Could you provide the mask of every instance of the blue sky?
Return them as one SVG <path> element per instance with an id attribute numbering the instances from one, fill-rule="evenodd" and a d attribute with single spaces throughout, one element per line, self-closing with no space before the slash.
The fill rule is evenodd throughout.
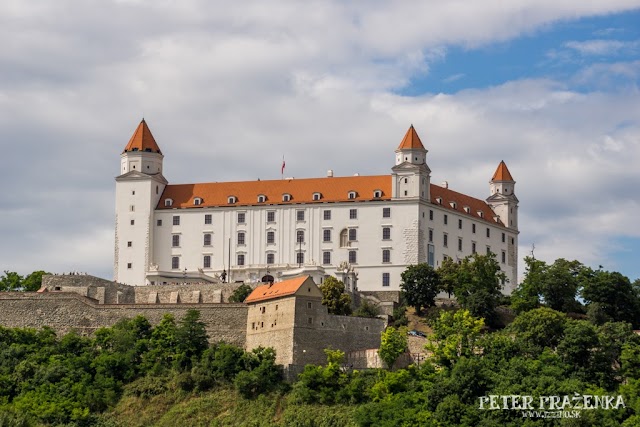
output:
<path id="1" fill-rule="evenodd" d="M 276 0 L 265 2 L 107 0 L 97 3 L 72 0 L 49 2 L 10 0 L 0 3 L 0 95 L 0 206 L 0 270 L 84 271 L 112 278 L 114 230 L 114 177 L 119 171 L 119 155 L 143 114 L 165 156 L 165 174 L 171 183 L 265 179 L 279 178 L 282 155 L 287 155 L 287 176 L 320 177 L 332 168 L 337 176 L 390 173 L 394 149 L 412 123 L 427 148 L 433 183 L 448 181 L 452 189 L 483 199 L 488 196 L 488 181 L 500 160 L 505 160 L 515 180 L 520 206 L 520 254 L 522 259 L 535 243 L 536 257 L 551 262 L 560 256 L 640 278 L 640 227 L 637 223 L 640 197 L 640 0 L 586 2 L 582 0 L 444 1 L 369 2 L 365 4 L 326 0 L 300 3 Z"/>

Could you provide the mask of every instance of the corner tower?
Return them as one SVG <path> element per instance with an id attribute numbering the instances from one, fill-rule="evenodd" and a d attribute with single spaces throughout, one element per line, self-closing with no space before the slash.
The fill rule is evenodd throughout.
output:
<path id="1" fill-rule="evenodd" d="M 146 285 L 146 275 L 151 266 L 154 216 L 155 208 L 168 181 L 162 176 L 163 156 L 144 118 L 136 129 L 121 155 L 120 168 L 120 175 L 116 177 L 116 212 L 114 270 L 114 281 L 131 285 Z"/>
<path id="2" fill-rule="evenodd" d="M 491 196 L 486 200 L 496 214 L 498 215 L 505 226 L 511 229 L 518 230 L 518 200 L 515 194 L 515 181 L 509 171 L 505 162 L 501 161 L 496 170 L 490 182 L 490 188 Z"/>
<path id="3" fill-rule="evenodd" d="M 430 200 L 430 170 L 426 162 L 426 156 L 427 152 L 412 124 L 395 152 L 395 165 L 392 169 L 393 185 L 393 192 L 392 197 L 397 199 L 410 198 L 417 198 L 423 200 Z"/>

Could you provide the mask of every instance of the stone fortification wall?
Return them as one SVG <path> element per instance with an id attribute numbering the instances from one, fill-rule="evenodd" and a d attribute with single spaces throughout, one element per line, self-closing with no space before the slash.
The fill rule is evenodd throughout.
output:
<path id="1" fill-rule="evenodd" d="M 98 304 L 137 304 L 216 303 L 227 302 L 235 289 L 241 285 L 237 283 L 190 283 L 167 285 L 130 286 L 87 275 L 45 275 L 43 279 L 43 288 L 50 292 L 72 292 L 96 300 Z"/>
<path id="2" fill-rule="evenodd" d="M 139 304 L 119 305 L 99 304 L 93 300 L 74 293 L 61 292 L 41 293 L 0 292 L 0 325 L 7 327 L 19 327 L 40 328 L 47 325 L 62 334 L 74 330 L 81 334 L 90 334 L 100 327 L 113 325 L 122 318 L 132 318 L 138 315 L 144 316 L 153 324 L 157 324 L 165 313 L 171 313 L 179 320 L 190 308 L 200 311 L 201 319 L 206 325 L 211 342 L 223 341 L 243 347 L 246 340 L 247 305 L 241 304 Z"/>

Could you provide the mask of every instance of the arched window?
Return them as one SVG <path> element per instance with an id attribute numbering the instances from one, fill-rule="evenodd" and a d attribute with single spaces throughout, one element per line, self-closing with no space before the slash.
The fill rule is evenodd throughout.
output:
<path id="1" fill-rule="evenodd" d="M 348 199 L 355 199 L 357 195 L 358 194 L 354 191 L 350 191 L 349 193 L 348 191 Z"/>
<path id="2" fill-rule="evenodd" d="M 285 202 L 287 202 L 291 201 L 291 195 L 287 193 L 283 194 L 282 200 Z"/>
<path id="3" fill-rule="evenodd" d="M 343 229 L 340 233 L 340 247 L 347 247 L 349 246 L 348 235 L 348 231 L 347 229 Z"/>
<path id="4" fill-rule="evenodd" d="M 258 203 L 264 203 L 266 200 L 266 196 L 264 195 L 259 195 L 258 198 Z"/>
<path id="5" fill-rule="evenodd" d="M 171 207 L 173 203 L 173 200 L 171 199 L 166 199 L 165 202 L 165 207 Z"/>
<path id="6" fill-rule="evenodd" d="M 203 244 L 205 246 L 211 246 L 211 237 L 212 237 L 210 233 L 206 233 L 205 235 L 204 233 Z"/>
<path id="7" fill-rule="evenodd" d="M 313 193 L 313 199 L 314 201 L 318 201 L 320 200 L 322 196 L 321 193 L 317 192 L 315 193 Z"/>
<path id="8" fill-rule="evenodd" d="M 382 196 L 382 191 L 380 190 L 375 190 L 373 196 L 375 198 L 381 198 Z"/>
<path id="9" fill-rule="evenodd" d="M 228 199 L 228 204 L 235 204 L 237 202 L 237 198 L 234 196 L 229 196 Z"/>
<path id="10" fill-rule="evenodd" d="M 202 199 L 198 197 L 196 197 L 195 199 L 194 197 L 194 202 L 192 203 L 197 206 L 202 204 Z"/>

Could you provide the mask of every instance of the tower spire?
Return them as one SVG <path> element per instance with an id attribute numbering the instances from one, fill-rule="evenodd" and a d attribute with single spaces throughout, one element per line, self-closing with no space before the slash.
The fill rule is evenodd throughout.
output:
<path id="1" fill-rule="evenodd" d="M 144 118 L 143 117 L 124 150 L 123 153 L 136 151 L 149 152 L 161 154 L 162 153 L 151 132 Z"/>

